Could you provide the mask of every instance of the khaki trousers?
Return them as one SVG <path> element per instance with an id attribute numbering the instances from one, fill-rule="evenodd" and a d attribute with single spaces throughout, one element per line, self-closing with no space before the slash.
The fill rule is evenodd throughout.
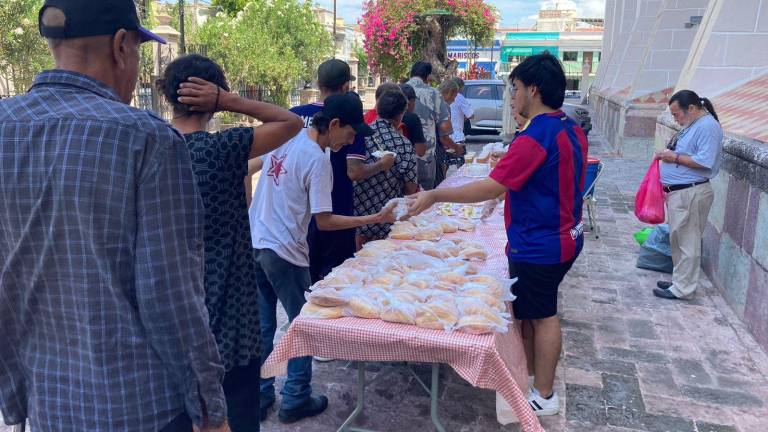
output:
<path id="1" fill-rule="evenodd" d="M 671 292 L 680 298 L 691 298 L 698 287 L 702 272 L 701 266 L 702 246 L 702 239 L 709 212 L 713 202 L 714 194 L 710 182 L 666 194 L 667 216 L 670 232 L 670 240 L 672 256 L 674 266 Z"/>

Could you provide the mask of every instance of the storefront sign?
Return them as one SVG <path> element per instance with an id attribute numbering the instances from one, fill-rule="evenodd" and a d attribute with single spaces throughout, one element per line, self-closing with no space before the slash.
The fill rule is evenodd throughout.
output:
<path id="1" fill-rule="evenodd" d="M 448 52 L 448 58 L 451 59 L 457 59 L 455 60 L 464 59 L 478 59 L 479 57 L 479 53 L 477 52 Z"/>

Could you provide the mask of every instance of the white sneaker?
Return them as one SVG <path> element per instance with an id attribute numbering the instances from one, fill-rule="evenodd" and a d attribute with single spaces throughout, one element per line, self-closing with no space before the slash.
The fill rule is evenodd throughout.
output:
<path id="1" fill-rule="evenodd" d="M 313 356 L 313 359 L 318 362 L 322 362 L 322 363 L 334 361 L 336 359 L 330 358 L 315 356 Z"/>
<path id="2" fill-rule="evenodd" d="M 531 387 L 528 396 L 528 401 L 536 416 L 547 416 L 559 414 L 559 399 L 555 391 L 549 399 L 545 399 L 535 388 Z"/>

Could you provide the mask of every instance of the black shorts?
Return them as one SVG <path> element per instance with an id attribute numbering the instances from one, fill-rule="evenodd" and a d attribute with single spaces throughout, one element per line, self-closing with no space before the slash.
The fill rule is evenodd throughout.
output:
<path id="1" fill-rule="evenodd" d="M 574 263 L 575 258 L 565 263 L 546 265 L 509 261 L 510 278 L 518 278 L 517 282 L 512 286 L 512 292 L 517 298 L 512 302 L 515 319 L 523 320 L 542 319 L 557 315 L 557 297 L 559 285 Z"/>

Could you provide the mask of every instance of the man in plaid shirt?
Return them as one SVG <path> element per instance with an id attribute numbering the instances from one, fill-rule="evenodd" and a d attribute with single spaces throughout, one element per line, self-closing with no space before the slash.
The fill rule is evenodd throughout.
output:
<path id="1" fill-rule="evenodd" d="M 137 78 L 140 43 L 162 39 L 140 27 L 133 0 L 47 0 L 40 12 L 40 32 L 48 39 L 58 69 L 41 73 L 25 95 L 0 102 L 0 341 L 0 407 L 5 423 L 14 424 L 29 418 L 32 430 L 113 431 L 191 431 L 193 423 L 202 430 L 227 430 L 225 400 L 220 382 L 223 372 L 204 301 L 202 232 L 203 212 L 184 139 L 159 117 L 128 106 Z"/>

